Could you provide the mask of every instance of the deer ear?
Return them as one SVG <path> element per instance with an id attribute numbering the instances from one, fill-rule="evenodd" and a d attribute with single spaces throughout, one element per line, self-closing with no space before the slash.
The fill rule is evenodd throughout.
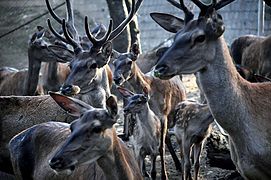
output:
<path id="1" fill-rule="evenodd" d="M 120 93 L 124 98 L 128 98 L 134 95 L 134 93 L 130 91 L 129 90 L 119 86 L 118 88 L 117 86 L 117 88 Z"/>
<path id="2" fill-rule="evenodd" d="M 39 31 L 45 30 L 44 29 L 44 27 L 43 26 L 39 26 L 38 24 L 37 29 Z"/>
<path id="3" fill-rule="evenodd" d="M 161 13 L 150 13 L 150 15 L 155 22 L 161 26 L 161 27 L 170 32 L 175 33 L 177 32 L 184 27 L 184 20 L 169 14 Z"/>
<path id="4" fill-rule="evenodd" d="M 58 105 L 68 113 L 73 116 L 78 117 L 83 113 L 87 111 L 88 110 L 92 109 L 93 107 L 85 103 L 84 102 L 74 98 L 68 97 L 58 93 L 53 92 L 49 92 L 49 94 L 55 101 Z"/>
<path id="5" fill-rule="evenodd" d="M 103 45 L 102 49 L 102 53 L 103 57 L 107 59 L 110 58 L 110 57 L 112 53 L 112 43 L 111 42 L 107 42 Z"/>
<path id="6" fill-rule="evenodd" d="M 118 113 L 118 107 L 116 99 L 112 96 L 108 97 L 110 98 L 107 98 L 106 102 L 106 106 L 108 111 L 112 117 L 116 117 Z"/>
<path id="7" fill-rule="evenodd" d="M 31 38 L 30 41 L 32 44 L 37 38 L 37 33 L 34 33 Z"/>
<path id="8" fill-rule="evenodd" d="M 55 55 L 57 63 L 58 62 L 68 62 L 72 61 L 73 58 L 74 60 L 74 52 L 65 47 L 61 45 L 57 46 L 58 45 L 49 45 L 48 48 L 51 52 Z"/>

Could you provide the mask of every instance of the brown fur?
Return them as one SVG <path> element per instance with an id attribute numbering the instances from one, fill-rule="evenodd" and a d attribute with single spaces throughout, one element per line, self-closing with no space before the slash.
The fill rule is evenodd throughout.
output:
<path id="1" fill-rule="evenodd" d="M 2 96 L 15 95 L 19 96 L 20 95 L 24 95 L 27 78 L 28 74 L 28 70 L 26 69 L 21 70 L 17 70 L 13 68 L 5 67 L 3 67 L 0 71 L 1 71 L 0 78 L 0 95 Z M 38 95 L 39 95 L 43 94 L 43 90 L 41 86 L 39 85 L 36 90 L 35 94 Z"/>
<path id="2" fill-rule="evenodd" d="M 254 73 L 262 75 L 266 77 L 271 77 L 271 62 L 270 57 L 269 48 L 271 44 L 271 36 L 266 37 L 250 36 L 242 36 L 237 39 L 232 43 L 231 48 L 232 53 L 233 57 L 237 64 L 240 64 L 252 70 Z"/>
<path id="3" fill-rule="evenodd" d="M 53 62 L 49 63 L 44 63 L 41 68 L 41 73 L 42 75 L 39 81 L 41 81 L 38 83 L 42 85 L 45 93 L 46 94 L 48 94 L 48 91 L 58 91 L 62 84 L 64 83 L 70 72 L 70 68 L 69 68 L 68 64 Z"/>

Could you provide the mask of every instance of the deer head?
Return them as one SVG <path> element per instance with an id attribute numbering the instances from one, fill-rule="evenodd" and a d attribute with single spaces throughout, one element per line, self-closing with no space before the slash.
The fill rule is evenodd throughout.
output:
<path id="1" fill-rule="evenodd" d="M 51 92 L 50 95 L 59 105 L 61 107 L 70 114 L 74 116 L 78 117 L 78 119 L 72 122 L 70 126 L 71 133 L 69 137 L 51 159 L 48 165 L 57 172 L 64 172 L 71 173 L 75 168 L 81 164 L 86 164 L 91 163 L 97 160 L 101 157 L 105 155 L 112 146 L 112 128 L 116 121 L 117 114 L 118 112 L 117 103 L 114 97 L 110 96 L 106 101 L 107 109 L 95 108 L 77 99 L 71 98 L 66 96 Z"/>
<path id="2" fill-rule="evenodd" d="M 197 72 L 205 69 L 210 62 L 208 62 L 214 58 L 216 51 L 216 41 L 223 33 L 225 29 L 222 18 L 216 11 L 234 0 L 230 0 L 220 1 L 217 4 L 215 0 L 210 5 L 206 5 L 197 0 L 191 0 L 201 9 L 198 19 L 194 20 L 190 20 L 187 22 L 183 21 L 176 17 L 171 15 L 164 15 L 159 13 L 155 13 L 151 14 L 152 18 L 161 26 L 165 29 L 174 33 L 177 32 L 175 36 L 174 41 L 171 47 L 166 51 L 157 64 L 155 68 L 155 76 L 164 79 L 168 79 L 176 75 L 189 74 Z"/>
<path id="3" fill-rule="evenodd" d="M 148 94 L 148 90 L 146 88 L 144 89 L 143 90 L 144 93 L 142 94 L 136 94 L 130 91 L 129 90 L 122 87 L 119 87 L 117 88 L 121 95 L 126 99 L 127 99 L 128 103 L 124 108 L 124 113 L 138 113 L 142 111 L 146 106 L 145 106 L 148 102 L 149 98 Z"/>
<path id="4" fill-rule="evenodd" d="M 112 52 L 112 45 L 111 41 L 117 37 L 125 28 L 132 19 L 134 15 L 137 11 L 143 0 L 138 0 L 136 4 L 134 0 L 133 0 L 131 10 L 128 16 L 119 26 L 112 30 L 113 25 L 113 21 L 111 19 L 110 21 L 108 29 L 104 36 L 98 40 L 89 30 L 88 19 L 89 18 L 85 17 L 85 28 L 86 34 L 89 40 L 92 44 L 91 48 L 84 51 L 80 43 L 79 38 L 77 39 L 74 37 L 79 37 L 77 34 L 73 35 L 72 31 L 68 29 L 70 23 L 75 30 L 73 23 L 66 22 L 65 20 L 62 20 L 62 28 L 64 33 L 64 37 L 57 33 L 52 26 L 49 19 L 48 21 L 48 25 L 50 29 L 58 38 L 72 46 L 74 50 L 74 57 L 70 64 L 71 72 L 69 76 L 61 88 L 61 92 L 66 95 L 74 95 L 73 86 L 79 86 L 81 90 L 81 93 L 89 91 L 89 84 L 94 80 L 97 70 L 102 67 L 108 62 Z M 49 6 L 48 4 L 48 9 L 52 9 Z"/>
<path id="5" fill-rule="evenodd" d="M 115 68 L 114 72 L 114 76 L 113 78 L 116 85 L 121 85 L 126 81 L 130 79 L 133 75 L 132 70 L 134 67 L 134 66 L 133 62 L 137 60 L 139 53 L 139 47 L 137 43 L 136 43 L 132 45 L 130 52 L 126 53 L 121 53 L 121 54 L 114 51 L 114 55 L 115 61 L 114 59 L 113 64 Z"/>
<path id="6" fill-rule="evenodd" d="M 37 30 L 32 36 L 29 42 L 28 52 L 29 54 L 30 62 L 33 58 L 35 61 L 46 62 L 68 62 L 70 61 L 72 56 L 68 56 L 64 55 L 65 51 L 61 51 L 57 54 L 53 51 L 52 50 L 56 45 L 60 47 L 58 48 L 62 48 L 66 49 L 65 45 L 63 44 L 59 45 L 57 40 L 50 38 L 52 37 L 49 31 L 45 29 L 45 28 L 41 26 L 37 26 Z M 45 38 L 49 39 L 46 42 Z M 70 53 L 72 52 L 68 50 Z"/>

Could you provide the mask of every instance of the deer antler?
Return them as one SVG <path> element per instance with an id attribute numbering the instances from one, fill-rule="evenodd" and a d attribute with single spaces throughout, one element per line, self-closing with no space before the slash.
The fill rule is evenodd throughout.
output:
<path id="1" fill-rule="evenodd" d="M 129 24 L 133 17 L 137 12 L 140 6 L 143 1 L 144 0 L 138 0 L 135 4 L 135 0 L 132 0 L 132 6 L 128 16 L 118 27 L 114 29 L 110 35 L 109 39 L 108 40 L 112 41 L 114 39 L 126 28 L 127 24 Z"/>
<path id="2" fill-rule="evenodd" d="M 107 32 L 106 33 L 101 39 L 96 39 L 92 34 L 89 29 L 88 21 L 88 17 L 86 15 L 85 17 L 85 28 L 86 34 L 89 39 L 92 43 L 94 48 L 99 49 L 107 40 L 108 42 L 108 39 L 112 31 L 113 25 L 113 21 L 111 18 L 110 20 Z"/>
<path id="3" fill-rule="evenodd" d="M 236 0 L 220 0 L 217 4 L 217 1 L 215 0 L 212 1 L 211 5 L 206 5 L 201 2 L 199 1 L 201 0 L 190 0 L 199 7 L 201 11 L 200 12 L 199 17 L 206 15 L 206 13 L 207 13 L 209 9 L 214 8 L 216 10 L 218 10 L 229 4 L 234 1 Z"/>
<path id="4" fill-rule="evenodd" d="M 185 5 L 183 1 L 184 0 L 180 0 L 180 3 L 179 3 L 174 0 L 166 0 L 174 6 L 183 11 L 185 15 L 185 20 L 184 18 L 185 24 L 186 24 L 194 18 L 194 16 L 193 12 L 188 9 Z"/>
<path id="5" fill-rule="evenodd" d="M 62 27 L 65 38 L 62 36 L 57 32 L 56 31 L 52 26 L 50 20 L 50 19 L 47 20 L 48 26 L 49 28 L 54 35 L 61 40 L 66 43 L 71 45 L 74 49 L 74 52 L 77 53 L 81 52 L 82 50 L 82 49 L 81 45 L 70 36 L 68 32 L 66 23 L 65 19 L 63 19 L 61 25 L 62 23 Z"/>
<path id="6" fill-rule="evenodd" d="M 66 0 L 67 17 L 67 23 L 66 23 L 68 30 L 69 34 L 76 40 L 78 41 L 79 39 L 78 31 L 76 29 L 74 23 L 74 16 L 73 12 L 72 3 L 71 4 L 70 0 Z M 54 19 L 60 24 L 62 24 L 62 20 L 53 10 L 49 2 L 49 0 L 45 0 L 46 4 L 47 7 L 49 12 Z"/>
<path id="7" fill-rule="evenodd" d="M 93 44 L 93 47 L 96 48 L 96 49 L 101 47 L 104 43 L 108 41 L 112 41 L 114 39 L 124 30 L 138 10 L 143 0 L 138 0 L 135 4 L 135 0 L 132 0 L 132 6 L 128 16 L 119 26 L 112 31 L 113 25 L 113 23 L 112 18 L 110 21 L 108 30 L 103 38 L 102 38 L 98 40 L 93 36 L 89 30 L 88 19 L 88 17 L 85 17 L 85 27 L 86 33 L 89 39 Z"/>

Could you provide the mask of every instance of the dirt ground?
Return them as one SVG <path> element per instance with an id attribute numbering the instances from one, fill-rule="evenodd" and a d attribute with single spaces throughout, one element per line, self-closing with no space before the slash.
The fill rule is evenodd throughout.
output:
<path id="1" fill-rule="evenodd" d="M 220 180 L 228 179 L 230 178 L 225 178 L 234 171 L 222 169 L 220 168 L 210 167 L 208 163 L 208 161 L 206 157 L 206 151 L 205 146 L 202 151 L 201 156 L 200 165 L 199 180 Z M 196 80 L 194 75 L 186 75 L 184 76 L 183 77 L 183 81 L 187 91 L 187 95 L 188 99 L 199 100 L 199 91 L 196 84 Z M 171 156 L 167 149 L 166 148 L 166 153 L 165 158 L 168 176 L 170 180 L 181 179 L 180 172 L 177 171 Z M 160 179 L 160 157 L 158 156 L 156 164 L 157 166 L 157 179 Z M 176 142 L 175 137 L 172 137 L 172 142 L 178 156 L 179 156 L 179 148 L 177 143 Z M 122 126 L 123 120 L 121 119 L 119 123 L 118 125 L 117 123 L 117 130 L 120 134 L 122 131 Z M 147 169 L 151 168 L 150 167 L 150 162 L 147 156 L 146 161 L 147 165 Z M 191 173 L 193 177 L 193 165 L 192 167 L 192 171 Z M 128 146 L 132 146 L 130 145 L 128 144 Z"/>

